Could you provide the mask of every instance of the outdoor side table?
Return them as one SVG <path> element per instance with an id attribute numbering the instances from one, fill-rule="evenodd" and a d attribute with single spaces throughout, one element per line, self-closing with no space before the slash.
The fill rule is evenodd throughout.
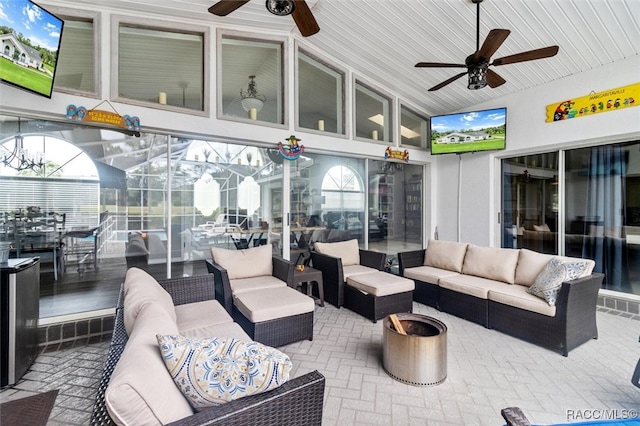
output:
<path id="1" fill-rule="evenodd" d="M 303 283 L 307 283 L 308 293 L 311 289 L 312 284 L 309 286 L 310 283 L 316 283 L 318 288 L 318 293 L 321 307 L 324 307 L 324 289 L 323 282 L 322 271 L 306 266 L 304 271 L 294 270 L 294 274 L 293 283 L 294 287 L 302 286 Z"/>

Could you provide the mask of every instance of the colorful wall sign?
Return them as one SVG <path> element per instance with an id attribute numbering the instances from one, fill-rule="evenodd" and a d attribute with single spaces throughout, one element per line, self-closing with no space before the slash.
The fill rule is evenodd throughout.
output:
<path id="1" fill-rule="evenodd" d="M 548 105 L 546 108 L 546 122 L 551 122 L 592 115 L 603 112 L 607 112 L 635 106 L 640 98 L 640 82 L 634 84 L 587 95 L 582 97 L 562 101 L 558 103 Z"/>
<path id="2" fill-rule="evenodd" d="M 292 161 L 297 160 L 304 151 L 304 146 L 298 143 L 301 141 L 293 135 L 292 135 L 287 139 L 288 143 L 283 145 L 283 142 L 278 142 L 278 150 L 281 156 L 288 160 Z"/>
<path id="3" fill-rule="evenodd" d="M 140 120 L 138 116 L 121 115 L 116 112 L 94 109 L 87 110 L 84 106 L 78 106 L 71 104 L 67 106 L 66 117 L 69 120 L 74 120 L 88 122 L 99 123 L 114 126 L 134 132 L 138 137 L 140 130 Z M 103 101 L 102 103 L 109 101 Z"/>
<path id="4" fill-rule="evenodd" d="M 393 150 L 389 147 L 387 147 L 385 151 L 384 158 L 388 160 L 389 159 L 399 159 L 408 162 L 409 158 L 409 153 L 407 150 L 401 151 L 403 150 Z"/>

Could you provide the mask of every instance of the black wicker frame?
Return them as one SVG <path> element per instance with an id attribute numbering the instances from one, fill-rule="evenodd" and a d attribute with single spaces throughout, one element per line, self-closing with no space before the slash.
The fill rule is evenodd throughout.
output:
<path id="1" fill-rule="evenodd" d="M 596 319 L 596 310 L 598 293 L 604 278 L 604 274 L 595 273 L 590 276 L 563 283 L 556 301 L 556 315 L 551 317 L 506 305 L 489 300 L 489 327 L 549 349 L 559 351 L 564 357 L 568 356 L 569 351 L 592 339 L 597 339 L 598 335 Z"/>
<path id="2" fill-rule="evenodd" d="M 313 311 L 307 313 L 254 323 L 244 316 L 234 305 L 228 274 L 226 269 L 211 260 L 206 260 L 207 269 L 214 277 L 216 298 L 225 308 L 234 319 L 252 339 L 267 345 L 276 347 L 303 340 L 313 340 Z M 273 275 L 287 283 L 291 288 L 293 282 L 294 264 L 281 258 L 273 257 Z"/>
<path id="3" fill-rule="evenodd" d="M 382 296 L 375 296 L 371 294 L 366 294 L 355 288 L 345 284 L 344 288 L 345 308 L 349 309 L 376 323 L 378 319 L 382 319 L 393 313 L 397 313 L 412 312 L 413 298 L 413 292 L 411 291 Z"/>
<path id="4" fill-rule="evenodd" d="M 473 322 L 489 328 L 488 300 L 458 292 L 445 288 L 440 287 L 439 292 L 439 300 L 438 304 L 441 311 L 448 313 Z"/>
<path id="5" fill-rule="evenodd" d="M 339 308 L 343 306 L 345 302 L 345 297 L 344 293 L 345 283 L 342 264 L 342 259 L 312 251 L 311 254 L 311 266 L 321 271 L 323 276 L 324 290 L 325 301 Z M 384 269 L 386 254 L 384 253 L 367 250 L 359 249 L 360 261 L 361 265 L 370 267 L 380 271 Z"/>
<path id="6" fill-rule="evenodd" d="M 325 379 L 318 371 L 313 371 L 290 380 L 281 386 L 271 391 L 235 400 L 226 404 L 209 408 L 170 424 L 176 426 L 199 425 L 268 425 L 273 426 L 288 425 L 292 426 L 301 424 L 310 425 L 322 425 L 322 420 Z M 90 422 L 91 426 L 114 425 L 106 409 L 104 397 L 112 373 L 128 341 L 123 319 L 123 291 L 121 287 L 119 300 L 115 310 L 114 329 L 101 380 L 99 386 Z M 175 305 L 210 300 L 214 292 L 214 284 L 213 275 L 207 275 L 158 281 L 171 294 Z"/>
<path id="7" fill-rule="evenodd" d="M 438 285 L 414 279 L 415 287 L 413 294 L 413 300 L 420 303 L 439 309 L 440 292 L 440 288 Z M 407 268 L 422 266 L 424 263 L 426 249 L 417 250 L 398 253 L 399 269 L 400 275 L 404 277 L 404 269 Z"/>

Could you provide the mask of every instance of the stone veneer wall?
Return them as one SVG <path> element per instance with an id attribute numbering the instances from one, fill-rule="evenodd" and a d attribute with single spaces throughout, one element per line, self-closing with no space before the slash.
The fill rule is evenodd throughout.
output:
<path id="1" fill-rule="evenodd" d="M 114 314 L 105 316 L 42 326 L 38 328 L 39 338 L 39 347 L 45 347 L 49 350 L 55 347 L 59 349 L 76 346 L 83 341 L 87 344 L 110 340 L 114 327 Z"/>

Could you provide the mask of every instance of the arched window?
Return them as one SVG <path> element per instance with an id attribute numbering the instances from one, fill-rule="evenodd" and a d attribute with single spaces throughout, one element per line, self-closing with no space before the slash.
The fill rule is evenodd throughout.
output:
<path id="1" fill-rule="evenodd" d="M 8 166 L 0 165 L 0 176 L 9 176 L 76 179 L 91 180 L 99 180 L 98 172 L 91 158 L 83 151 L 67 141 L 55 137 L 40 135 L 25 135 L 23 139 L 23 149 L 32 154 L 41 152 L 44 156 L 44 167 L 18 171 Z M 0 162 L 14 151 L 16 140 L 13 136 L 0 144 Z"/>

